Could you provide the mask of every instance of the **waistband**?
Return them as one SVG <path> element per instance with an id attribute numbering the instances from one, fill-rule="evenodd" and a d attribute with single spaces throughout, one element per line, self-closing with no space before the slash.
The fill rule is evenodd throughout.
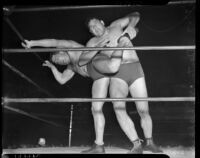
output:
<path id="1" fill-rule="evenodd" d="M 138 60 L 134 60 L 136 61 L 133 61 L 121 62 L 122 65 L 125 64 L 137 63 L 141 62 Z"/>

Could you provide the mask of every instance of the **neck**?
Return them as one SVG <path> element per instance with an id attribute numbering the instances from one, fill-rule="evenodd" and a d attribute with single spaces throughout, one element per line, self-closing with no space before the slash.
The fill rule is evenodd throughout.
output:
<path id="1" fill-rule="evenodd" d="M 103 34 L 104 35 L 108 34 L 108 29 L 106 27 L 105 30 Z"/>

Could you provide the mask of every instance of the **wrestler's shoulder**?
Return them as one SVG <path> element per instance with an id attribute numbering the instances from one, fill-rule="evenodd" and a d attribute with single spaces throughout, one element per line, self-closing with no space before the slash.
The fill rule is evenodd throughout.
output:
<path id="1" fill-rule="evenodd" d="M 94 46 L 99 40 L 99 38 L 97 37 L 93 37 L 87 42 L 87 46 Z"/>
<path id="2" fill-rule="evenodd" d="M 83 47 L 83 45 L 75 41 L 71 40 L 68 41 L 70 41 L 72 46 L 77 47 Z"/>
<path id="3" fill-rule="evenodd" d="M 111 24 L 106 28 L 110 31 L 111 30 L 117 29 L 121 29 L 121 26 L 119 24 L 113 23 Z"/>

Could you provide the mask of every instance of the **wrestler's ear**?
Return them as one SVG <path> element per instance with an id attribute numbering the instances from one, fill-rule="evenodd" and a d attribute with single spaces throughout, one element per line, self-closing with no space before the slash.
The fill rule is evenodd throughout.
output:
<path id="1" fill-rule="evenodd" d="M 100 20 L 100 21 L 105 27 L 105 24 L 103 20 Z"/>
<path id="2" fill-rule="evenodd" d="M 52 60 L 54 53 L 51 52 L 49 55 L 49 59 L 52 63 Z"/>
<path id="3" fill-rule="evenodd" d="M 139 28 L 135 27 L 136 33 L 136 35 L 139 31 Z"/>

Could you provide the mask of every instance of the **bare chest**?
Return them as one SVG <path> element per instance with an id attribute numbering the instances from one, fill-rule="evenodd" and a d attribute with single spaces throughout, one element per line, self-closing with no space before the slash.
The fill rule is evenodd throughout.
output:
<path id="1" fill-rule="evenodd" d="M 108 43 L 105 45 L 108 47 L 114 47 L 118 45 L 118 42 L 117 42 L 120 36 L 122 35 L 123 31 L 123 30 L 118 28 L 118 27 L 114 28 L 113 28 L 109 30 L 108 39 Z"/>

